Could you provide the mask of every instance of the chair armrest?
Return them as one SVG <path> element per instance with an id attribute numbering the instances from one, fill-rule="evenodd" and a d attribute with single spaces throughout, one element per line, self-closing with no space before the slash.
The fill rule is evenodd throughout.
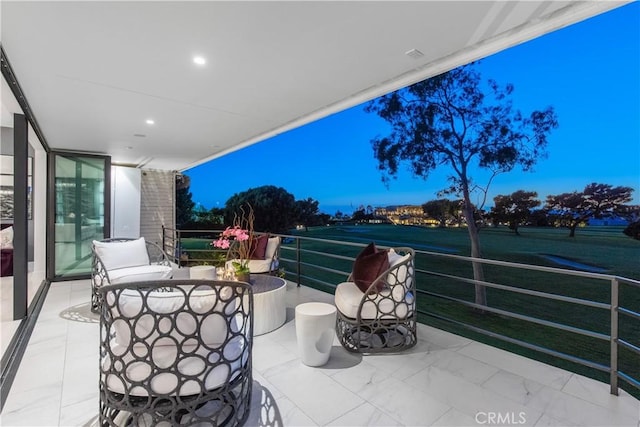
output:
<path id="1" fill-rule="evenodd" d="M 147 241 L 145 240 L 146 245 L 149 258 L 151 264 L 165 265 L 170 266 L 171 264 L 168 256 L 164 250 L 157 244 L 153 242 Z"/>

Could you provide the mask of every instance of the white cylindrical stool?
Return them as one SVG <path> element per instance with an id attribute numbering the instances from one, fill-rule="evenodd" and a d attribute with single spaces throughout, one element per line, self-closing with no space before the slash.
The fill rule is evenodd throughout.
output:
<path id="1" fill-rule="evenodd" d="M 189 275 L 190 279 L 197 279 L 216 280 L 216 268 L 213 266 L 203 265 L 198 266 L 194 266 L 189 268 Z"/>
<path id="2" fill-rule="evenodd" d="M 326 364 L 329 358 L 332 345 L 335 335 L 336 307 L 329 304 L 317 302 L 298 304 L 295 309 L 296 335 L 298 344 L 298 348 L 303 364 L 310 366 L 320 366 Z"/>

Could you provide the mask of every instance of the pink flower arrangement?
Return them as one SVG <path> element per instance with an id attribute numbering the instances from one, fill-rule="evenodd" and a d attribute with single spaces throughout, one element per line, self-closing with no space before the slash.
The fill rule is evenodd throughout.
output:
<path id="1" fill-rule="evenodd" d="M 242 229 L 240 226 L 235 226 L 233 227 L 227 227 L 221 234 L 218 239 L 213 242 L 213 246 L 219 248 L 223 249 L 227 249 L 231 246 L 231 242 L 235 240 L 240 242 L 249 240 L 249 230 Z"/>
<path id="2" fill-rule="evenodd" d="M 249 206 L 247 211 L 240 207 L 241 215 L 235 215 L 233 226 L 226 228 L 217 239 L 212 242 L 213 247 L 224 249 L 231 249 L 232 253 L 227 255 L 227 259 L 233 259 L 232 264 L 235 270 L 236 274 L 245 273 L 249 273 L 248 265 L 250 257 L 251 246 L 250 242 L 252 241 L 254 233 L 253 225 L 255 217 L 251 206 Z"/>

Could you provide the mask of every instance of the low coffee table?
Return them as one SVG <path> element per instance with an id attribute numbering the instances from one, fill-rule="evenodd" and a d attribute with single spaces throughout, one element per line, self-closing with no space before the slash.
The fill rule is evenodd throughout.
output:
<path id="1" fill-rule="evenodd" d="M 272 331 L 278 328 L 284 324 L 286 320 L 286 281 L 281 278 L 264 274 L 251 274 L 250 279 L 254 295 L 254 336 L 261 335 Z"/>
<path id="2" fill-rule="evenodd" d="M 286 320 L 286 281 L 281 278 L 264 274 L 250 274 L 250 280 L 254 295 L 254 336 L 261 335 L 272 331 L 278 328 L 284 324 Z M 188 279 L 191 277 L 190 268 L 174 269 L 173 279 Z"/>

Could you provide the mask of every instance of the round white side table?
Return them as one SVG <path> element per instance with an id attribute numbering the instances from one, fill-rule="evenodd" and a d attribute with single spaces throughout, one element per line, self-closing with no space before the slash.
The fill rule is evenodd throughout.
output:
<path id="1" fill-rule="evenodd" d="M 250 283 L 253 289 L 254 311 L 253 334 L 256 336 L 270 332 L 278 328 L 284 324 L 286 320 L 286 280 L 277 277 L 263 274 L 251 274 Z"/>
<path id="2" fill-rule="evenodd" d="M 326 364 L 329 358 L 332 345 L 335 335 L 336 307 L 330 304 L 316 302 L 297 304 L 295 311 L 296 333 L 298 348 L 302 362 L 306 365 L 311 366 L 320 366 Z"/>

